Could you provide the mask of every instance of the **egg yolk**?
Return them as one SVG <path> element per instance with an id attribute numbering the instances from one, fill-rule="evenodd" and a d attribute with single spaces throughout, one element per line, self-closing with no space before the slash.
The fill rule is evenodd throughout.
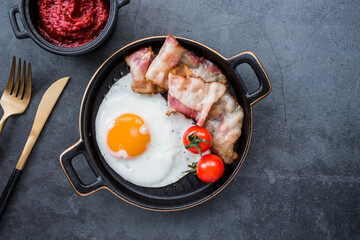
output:
<path id="1" fill-rule="evenodd" d="M 116 157 L 120 158 L 127 159 L 133 158 L 140 155 L 145 152 L 149 144 L 151 139 L 148 127 L 144 120 L 138 115 L 128 113 L 130 114 L 124 114 L 118 117 L 112 124 L 108 132 L 107 137 L 107 144 L 111 151 L 115 153 Z"/>

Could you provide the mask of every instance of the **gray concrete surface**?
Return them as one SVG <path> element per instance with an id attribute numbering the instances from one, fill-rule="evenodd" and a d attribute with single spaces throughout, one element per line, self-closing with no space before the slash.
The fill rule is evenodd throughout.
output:
<path id="1" fill-rule="evenodd" d="M 27 112 L 9 119 L 0 138 L 0 190 L 4 188 L 28 135 L 36 109 L 42 95 L 48 86 L 57 79 L 68 75 L 72 78 L 48 121 L 31 155 L 15 193 L 0 223 L 0 239 L 237 239 L 360 239 L 360 118 L 360 1 L 294 1 L 187 1 L 133 0 L 119 12 L 119 18 L 115 32 L 105 44 L 90 54 L 78 57 L 66 57 L 54 55 L 41 49 L 31 39 L 19 40 L 15 38 L 10 26 L 7 11 L 16 1 L 0 1 L 0 30 L 0 92 L 5 88 L 12 56 L 17 55 L 33 62 L 33 97 Z M 139 38 L 165 34 L 187 37 L 202 42 L 228 57 L 246 50 L 251 50 L 257 55 L 267 72 L 272 83 L 273 91 L 269 96 L 254 105 L 254 125 L 253 140 L 245 163 L 232 183 L 220 194 L 204 204 L 184 211 L 164 213 L 145 211 L 123 202 L 105 189 L 87 197 L 79 197 L 70 185 L 60 167 L 58 157 L 68 147 L 78 140 L 78 114 L 82 95 L 91 76 L 101 63 L 117 49 Z M 250 72 L 244 72 L 243 77 L 251 80 Z"/>

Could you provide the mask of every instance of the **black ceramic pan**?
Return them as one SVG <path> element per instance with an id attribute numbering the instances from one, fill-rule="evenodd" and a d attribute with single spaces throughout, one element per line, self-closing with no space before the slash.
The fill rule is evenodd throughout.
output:
<path id="1" fill-rule="evenodd" d="M 112 170 L 103 158 L 96 143 L 95 130 L 95 120 L 99 106 L 111 86 L 115 81 L 129 72 L 124 58 L 140 48 L 151 46 L 156 53 L 165 41 L 165 35 L 138 40 L 120 49 L 107 59 L 93 75 L 84 94 L 80 110 L 79 126 L 80 130 L 80 140 L 64 152 L 60 157 L 60 163 L 70 183 L 78 194 L 84 196 L 91 194 L 100 189 L 107 189 L 124 201 L 144 209 L 162 211 L 172 211 L 186 209 L 202 203 L 215 196 L 229 184 L 238 172 L 244 162 L 250 145 L 253 125 L 252 112 L 252 105 L 269 94 L 271 90 L 271 85 L 265 71 L 256 56 L 251 52 L 242 52 L 230 58 L 226 58 L 212 49 L 198 42 L 188 39 L 176 37 L 182 46 L 208 59 L 217 65 L 227 77 L 230 90 L 244 110 L 244 121 L 242 129 L 242 134 L 234 147 L 239 156 L 232 165 L 227 165 L 224 173 L 220 180 L 214 183 L 204 183 L 192 174 L 187 175 L 177 182 L 168 186 L 159 188 L 147 188 L 137 186 L 125 180 Z M 83 154 L 96 177 L 95 181 L 90 184 L 83 184 L 72 165 L 72 160 L 79 154 Z M 259 82 L 259 87 L 255 92 L 249 93 L 242 79 L 236 70 L 237 65 L 248 63 L 254 71 Z"/>

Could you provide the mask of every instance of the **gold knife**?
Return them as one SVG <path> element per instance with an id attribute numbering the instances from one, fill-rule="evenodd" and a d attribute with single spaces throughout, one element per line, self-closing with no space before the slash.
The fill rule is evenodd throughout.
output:
<path id="1" fill-rule="evenodd" d="M 61 94 L 67 83 L 70 77 L 66 77 L 58 80 L 49 87 L 44 94 L 41 100 L 36 113 L 33 125 L 26 143 L 24 148 L 13 172 L 1 196 L 0 201 L 0 218 L 6 206 L 6 205 L 12 194 L 30 153 L 33 148 L 35 143 L 53 108 Z"/>

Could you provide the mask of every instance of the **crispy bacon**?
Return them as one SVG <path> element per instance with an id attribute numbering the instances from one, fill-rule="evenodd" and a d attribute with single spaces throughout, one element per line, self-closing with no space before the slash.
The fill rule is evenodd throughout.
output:
<path id="1" fill-rule="evenodd" d="M 188 74 L 190 74 L 188 76 L 196 77 L 200 77 L 207 82 L 217 82 L 226 83 L 227 81 L 226 77 L 218 67 L 210 61 L 202 57 L 201 58 L 196 55 L 196 54 L 189 50 L 185 49 L 182 56 L 180 60 L 180 62 L 183 66 L 187 66 L 189 70 Z"/>
<path id="2" fill-rule="evenodd" d="M 226 77 L 225 76 L 217 66 L 210 61 L 204 58 L 201 58 L 200 61 L 201 61 L 200 65 L 196 68 L 191 69 L 193 73 L 193 76 L 198 76 L 205 80 L 207 81 L 205 82 L 217 82 L 226 83 L 227 81 Z"/>
<path id="3" fill-rule="evenodd" d="M 182 47 L 175 38 L 170 35 L 168 35 L 156 58 L 151 48 L 143 48 L 125 58 L 126 62 L 130 67 L 130 71 L 133 77 L 132 89 L 136 92 L 141 93 L 145 93 L 164 92 L 168 90 L 168 75 L 171 69 L 180 63 L 182 65 L 187 67 L 187 76 L 201 78 L 207 82 L 217 82 L 226 83 L 226 78 L 218 67 L 208 60 L 202 57 L 198 57 L 195 53 Z"/>
<path id="4" fill-rule="evenodd" d="M 181 58 L 179 62 L 185 65 L 186 65 L 191 68 L 197 68 L 199 66 L 200 62 L 200 58 L 193 52 L 189 50 L 185 49 L 184 50 Z"/>
<path id="5" fill-rule="evenodd" d="M 225 84 L 227 81 L 226 77 L 222 74 L 220 70 L 218 71 L 216 70 L 212 72 L 208 70 L 218 68 L 210 62 L 209 63 L 207 63 L 209 67 L 208 69 L 205 64 L 199 64 L 198 67 L 194 68 L 189 67 L 188 65 L 182 64 L 179 65 L 177 71 L 179 75 L 190 77 L 196 77 L 201 78 L 206 82 L 210 83 L 211 82 L 219 82 Z"/>
<path id="6" fill-rule="evenodd" d="M 169 92 L 167 96 L 169 109 L 170 109 L 171 107 L 171 111 L 169 110 L 168 113 L 169 114 L 174 111 L 176 111 L 175 109 L 177 109 L 177 111 L 191 118 L 194 119 L 198 120 L 200 116 L 200 114 L 197 110 L 193 109 L 190 108 L 185 105 L 179 100 L 174 97 L 173 97 Z"/>
<path id="7" fill-rule="evenodd" d="M 150 46 L 149 48 L 143 48 L 135 52 L 130 55 L 125 57 L 125 60 L 127 64 L 130 68 L 131 76 L 132 74 L 133 80 L 131 86 L 132 90 L 135 92 L 145 94 L 154 93 L 159 91 L 156 85 L 145 79 L 145 74 L 148 69 L 149 66 L 155 55 L 154 54 Z"/>
<path id="8" fill-rule="evenodd" d="M 237 140 L 241 134 L 241 130 L 243 122 L 244 114 L 243 109 L 239 105 L 236 100 L 232 97 L 230 93 L 226 92 L 216 103 L 214 103 L 209 113 L 208 118 L 205 123 L 204 127 L 208 129 L 212 133 L 213 141 L 211 149 L 217 155 L 227 164 L 231 164 L 239 155 L 233 150 L 235 144 Z"/>
<path id="9" fill-rule="evenodd" d="M 169 72 L 172 68 L 178 64 L 182 55 L 184 48 L 180 46 L 180 45 L 176 39 L 170 35 L 168 35 L 165 41 L 158 54 L 150 65 L 145 75 L 146 79 L 157 85 L 161 89 L 164 91 L 168 90 L 168 85 L 167 81 Z"/>
<path id="10" fill-rule="evenodd" d="M 179 66 L 170 71 L 168 81 L 169 90 L 168 93 L 168 114 L 171 114 L 171 112 L 178 112 L 182 113 L 187 116 L 196 120 L 198 126 L 203 126 L 203 125 L 212 106 L 224 93 L 226 91 L 226 87 L 223 83 L 215 82 L 208 83 L 198 77 L 183 76 L 179 74 Z"/>

